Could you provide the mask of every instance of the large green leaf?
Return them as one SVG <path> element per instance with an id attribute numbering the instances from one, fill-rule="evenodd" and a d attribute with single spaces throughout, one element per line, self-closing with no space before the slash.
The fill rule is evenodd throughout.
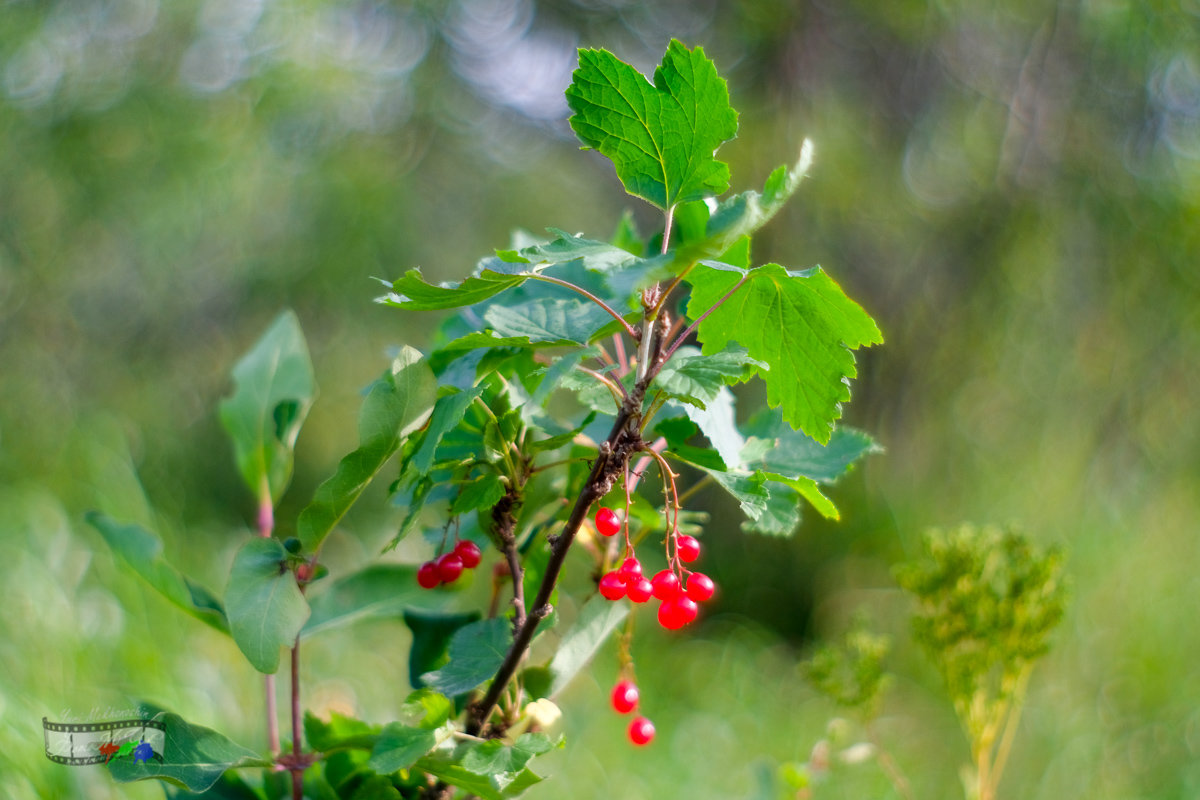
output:
<path id="1" fill-rule="evenodd" d="M 432 592 L 420 588 L 416 582 L 416 566 L 380 562 L 367 567 L 360 571 L 338 579 L 308 600 L 311 614 L 301 631 L 302 638 L 324 630 L 334 629 L 365 620 L 399 618 L 406 610 L 418 608 L 435 609 L 445 606 L 452 596 L 444 592 Z"/>
<path id="2" fill-rule="evenodd" d="M 834 422 L 840 415 L 840 403 L 851 397 L 846 379 L 857 376 L 852 349 L 884 341 L 873 319 L 819 268 L 795 273 L 773 263 L 748 271 L 726 265 L 700 263 L 686 276 L 693 289 L 686 311 L 694 320 L 714 308 L 697 328 L 704 354 L 720 353 L 735 339 L 748 350 L 750 356 L 769 365 L 769 370 L 760 373 L 766 385 L 768 406 L 781 408 L 785 422 L 823 443 L 829 440 Z"/>
<path id="3" fill-rule="evenodd" d="M 274 673 L 278 668 L 281 647 L 292 647 L 311 611 L 299 589 L 294 574 L 285 567 L 286 551 L 280 542 L 273 538 L 254 538 L 246 543 L 236 554 L 226 595 L 227 614 L 233 638 L 252 665 L 262 673 Z"/>
<path id="4" fill-rule="evenodd" d="M 408 464 L 416 476 L 425 476 L 433 467 L 437 451 L 443 437 L 461 423 L 467 410 L 477 397 L 482 395 L 485 388 L 481 385 L 469 390 L 454 392 L 438 398 L 431 417 L 418 447 Z"/>
<path id="5" fill-rule="evenodd" d="M 666 210 L 681 202 L 722 194 L 729 187 L 729 166 L 713 157 L 717 148 L 737 133 L 737 113 L 730 107 L 727 86 L 700 46 L 692 50 L 672 39 L 661 64 L 655 71 L 653 85 L 642 75 L 607 51 L 582 49 L 579 53 L 579 65 L 565 94 L 573 114 L 569 124 L 586 146 L 598 150 L 613 161 L 617 173 L 627 191 Z"/>
<path id="6" fill-rule="evenodd" d="M 409 269 L 402 278 L 391 282 L 381 281 L 392 290 L 388 295 L 378 298 L 376 302 L 411 310 L 437 310 L 473 305 L 523 283 L 529 276 L 522 274 L 507 274 L 486 270 L 457 284 L 438 286 L 425 282 L 419 269 Z"/>
<path id="7" fill-rule="evenodd" d="M 449 645 L 455 633 L 465 626 L 478 620 L 480 616 L 479 611 L 448 613 L 412 608 L 403 611 L 403 621 L 412 633 L 412 643 L 409 649 L 409 684 L 418 690 L 427 684 L 423 676 L 444 665 L 448 659 Z"/>
<path id="8" fill-rule="evenodd" d="M 312 501 L 301 513 L 297 524 L 298 534 L 306 551 L 315 552 L 329 533 L 384 465 L 400 447 L 404 439 L 425 421 L 436 400 L 436 381 L 428 365 L 417 350 L 405 346 L 390 367 L 371 387 L 363 403 L 358 421 L 359 447 L 341 460 L 334 475 L 319 486 Z"/>
<path id="9" fill-rule="evenodd" d="M 502 616 L 478 621 L 467 625 L 454 633 L 449 646 L 449 661 L 440 669 L 422 676 L 433 689 L 448 696 L 454 696 L 470 691 L 495 675 L 512 643 L 511 623 Z"/>
<path id="10" fill-rule="evenodd" d="M 751 358 L 743 348 L 734 347 L 711 355 L 703 355 L 695 348 L 681 346 L 663 366 L 656 377 L 653 386 L 661 390 L 671 397 L 702 409 L 717 399 L 718 393 L 723 386 L 749 380 L 755 373 L 756 369 L 764 369 L 766 365 Z"/>
<path id="11" fill-rule="evenodd" d="M 563 637 L 549 665 L 551 680 L 548 695 L 554 695 L 564 689 L 577 674 L 588 664 L 596 652 L 628 615 L 630 607 L 624 600 L 613 602 L 596 595 L 583 605 L 575 622 Z"/>
<path id="12" fill-rule="evenodd" d="M 750 438 L 742 453 L 743 463 L 788 477 L 804 477 L 820 483 L 833 483 L 848 471 L 854 463 L 865 456 L 882 450 L 870 436 L 860 431 L 843 426 L 836 427 L 826 444 L 821 444 L 802 432 L 794 430 L 784 422 L 778 409 L 763 409 L 742 426 L 742 431 Z"/>
<path id="13" fill-rule="evenodd" d="M 315 379 L 306 343 L 295 314 L 287 310 L 279 316 L 263 336 L 233 368 L 234 393 L 221 402 L 219 412 L 222 423 L 232 439 L 237 463 L 246 485 L 260 498 L 264 488 L 268 488 L 272 502 L 277 501 L 291 480 L 295 440 L 316 394 Z"/>
<path id="14" fill-rule="evenodd" d="M 84 518 L 101 533 L 110 548 L 153 588 L 183 610 L 216 629 L 228 634 L 229 628 L 221 602 L 207 589 L 184 575 L 162 557 L 163 544 L 158 536 L 136 524 L 122 524 L 99 512 L 88 512 Z"/>
<path id="15" fill-rule="evenodd" d="M 484 321 L 501 337 L 524 337 L 531 343 L 572 344 L 586 344 L 609 323 L 614 321 L 613 317 L 595 303 L 572 299 L 557 299 L 542 298 L 517 305 L 494 304 L 484 313 Z"/>
<path id="16" fill-rule="evenodd" d="M 113 778 L 122 783 L 150 779 L 160 779 L 193 792 L 202 792 L 212 787 L 226 770 L 243 767 L 270 767 L 271 761 L 254 752 L 235 743 L 223 735 L 205 727 L 189 724 L 176 714 L 163 712 L 153 718 L 165 724 L 165 738 L 161 762 L 157 758 L 139 762 L 131 758 L 115 759 L 109 762 L 108 769 Z"/>
<path id="17" fill-rule="evenodd" d="M 521 796 L 532 786 L 543 780 L 527 767 L 517 772 L 502 772 L 482 775 L 465 768 L 462 764 L 463 760 L 476 745 L 465 744 L 453 749 L 439 748 L 419 760 L 415 766 L 449 784 L 466 791 L 468 795 L 487 800 L 505 800 Z"/>
<path id="18" fill-rule="evenodd" d="M 310 712 L 305 713 L 303 725 L 305 742 L 314 750 L 325 753 L 349 748 L 364 749 L 372 749 L 379 737 L 380 727 L 332 711 L 328 723 Z"/>
<path id="19" fill-rule="evenodd" d="M 382 730 L 372 749 L 369 766 L 380 773 L 387 774 L 411 767 L 416 761 L 452 736 L 453 727 L 448 723 L 454 711 L 454 705 L 447 697 L 424 688 L 409 695 L 402 709 L 403 719 L 386 725 Z"/>
<path id="20" fill-rule="evenodd" d="M 493 775 L 519 772 L 536 756 L 544 754 L 554 748 L 554 743 L 545 733 L 527 733 L 522 735 L 512 744 L 505 744 L 502 740 L 494 739 L 481 743 L 467 751 L 461 762 L 463 768 L 480 775 Z"/>

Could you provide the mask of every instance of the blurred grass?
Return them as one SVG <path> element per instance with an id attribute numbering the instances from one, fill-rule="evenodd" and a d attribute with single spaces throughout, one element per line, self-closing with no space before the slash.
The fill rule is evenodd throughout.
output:
<path id="1" fill-rule="evenodd" d="M 660 730 L 652 748 L 633 751 L 604 699 L 616 669 L 609 653 L 563 697 L 568 748 L 546 759 L 555 775 L 530 797 L 754 797 L 760 768 L 807 757 L 833 712 L 800 681 L 796 664 L 809 640 L 838 632 L 864 607 L 897 644 L 880 731 L 921 797 L 955 797 L 966 746 L 931 668 L 908 642 L 905 609 L 888 573 L 930 525 L 1016 521 L 1040 540 L 1066 543 L 1075 596 L 1054 650 L 1037 673 L 1002 797 L 1192 798 L 1200 791 L 1200 639 L 1190 622 L 1197 598 L 1200 353 L 1200 20 L 1193 4 L 1108 2 L 796 3 L 778 0 L 636 4 L 595 0 L 370 3 L 96 1 L 4 4 L 0 19 L 0 532 L 9 557 L 0 634 L 0 770 L 9 797 L 156 797 L 156 786 L 114 787 L 97 768 L 59 768 L 41 754 L 40 717 L 151 700 L 256 747 L 264 741 L 259 682 L 227 640 L 181 616 L 119 567 L 81 517 L 88 507 L 144 522 L 163 533 L 169 557 L 218 591 L 252 513 L 214 414 L 232 363 L 283 305 L 299 310 L 323 390 L 300 440 L 296 479 L 280 516 L 289 519 L 352 443 L 358 397 L 394 343 L 424 344 L 431 319 L 372 306 L 373 282 L 415 265 L 437 279 L 455 279 L 518 226 L 607 233 L 628 203 L 602 159 L 577 152 L 555 100 L 569 80 L 572 45 L 605 46 L 649 69 L 671 34 L 704 45 L 728 79 L 742 134 L 725 149 L 737 189 L 756 185 L 808 135 L 818 152 L 811 180 L 756 244 L 756 260 L 825 268 L 879 320 L 889 342 L 863 357 L 846 419 L 876 435 L 887 449 L 839 487 L 840 524 L 809 520 L 792 541 L 742 538 L 735 513 L 713 496 L 695 500 L 713 513 L 705 565 L 724 589 L 713 615 L 695 634 L 676 639 L 645 627 L 634 646 L 645 706 Z M 382 721 L 406 691 L 403 626 L 379 623 L 314 641 L 305 656 L 314 707 L 341 706 Z M 334 541 L 335 568 L 371 559 L 389 524 L 377 493 Z M 815 797 L 890 796 L 878 769 L 841 768 L 817 787 Z"/>

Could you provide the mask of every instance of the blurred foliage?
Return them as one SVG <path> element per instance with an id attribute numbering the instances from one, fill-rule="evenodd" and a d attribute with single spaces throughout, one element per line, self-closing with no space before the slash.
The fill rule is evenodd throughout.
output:
<path id="1" fill-rule="evenodd" d="M 1035 684 L 1002 790 L 1010 797 L 1185 798 L 1200 793 L 1200 643 L 1188 613 L 1200 590 L 1194 564 L 1200 466 L 1200 369 L 1200 9 L 1193 0 L 824 1 L 430 0 L 384 3 L 307 0 L 9 0 L 0 4 L 0 523 L 9 566 L 0 635 L 0 767 L 9 797 L 137 797 L 145 787 L 114 789 L 90 769 L 57 768 L 41 755 L 40 717 L 149 698 L 248 743 L 261 741 L 258 681 L 228 674 L 237 652 L 200 623 L 182 622 L 141 585 L 123 580 L 82 514 L 91 507 L 163 532 L 168 556 L 217 588 L 255 515 L 215 415 L 231 364 L 284 305 L 294 307 L 306 329 L 321 393 L 297 446 L 296 477 L 283 505 L 299 508 L 354 440 L 358 390 L 380 372 L 390 345 L 425 346 L 434 319 L 404 331 L 397 316 L 370 304 L 379 278 L 419 265 L 430 279 L 460 278 L 481 251 L 508 244 L 510 229 L 555 226 L 603 238 L 630 205 L 599 156 L 578 154 L 562 97 L 579 46 L 602 46 L 649 70 L 671 36 L 703 46 L 729 81 L 742 135 L 721 151 L 735 175 L 764 177 L 809 137 L 817 144 L 812 180 L 760 236 L 755 261 L 824 267 L 879 320 L 888 342 L 863 358 L 846 421 L 873 433 L 888 448 L 834 493 L 844 519 L 835 525 L 811 518 L 792 542 L 740 536 L 734 510 L 707 496 L 692 501 L 713 516 L 705 546 L 723 595 L 703 637 L 676 641 L 647 636 L 638 677 L 661 730 L 654 749 L 630 754 L 602 723 L 603 690 L 586 683 L 568 693 L 568 746 L 542 796 L 746 796 L 759 758 L 803 761 L 825 725 L 797 671 L 790 642 L 837 629 L 856 607 L 868 605 L 897 645 L 890 670 L 902 676 L 877 722 L 922 797 L 955 796 L 956 723 L 937 696 L 939 679 L 911 647 L 888 564 L 917 554 L 917 531 L 963 518 L 1019 520 L 1035 540 L 1066 540 L 1076 594 L 1058 643 Z M 356 664 L 313 652 L 314 693 L 314 708 L 390 708 L 405 694 L 374 679 L 403 673 L 405 641 L 384 624 L 355 634 Z M 388 537 L 383 525 L 373 534 L 331 536 L 330 557 L 356 564 Z M 815 796 L 863 796 L 887 791 L 867 774 L 819 786 Z M 351 529 L 373 531 L 366 510 Z"/>

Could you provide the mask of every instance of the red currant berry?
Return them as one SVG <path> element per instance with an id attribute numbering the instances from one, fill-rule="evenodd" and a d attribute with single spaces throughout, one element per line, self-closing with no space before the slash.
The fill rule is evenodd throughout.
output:
<path id="1" fill-rule="evenodd" d="M 687 564 L 693 562 L 699 557 L 701 549 L 699 542 L 693 537 L 689 535 L 683 535 L 678 537 L 677 542 L 677 552 L 680 560 Z"/>
<path id="2" fill-rule="evenodd" d="M 460 540 L 456 545 L 454 549 L 454 554 L 458 556 L 462 562 L 464 568 L 471 569 L 475 568 L 481 562 L 481 552 L 479 548 L 475 543 L 468 540 Z"/>
<path id="3" fill-rule="evenodd" d="M 644 577 L 640 577 L 632 582 L 626 584 L 627 594 L 630 600 L 636 603 L 643 603 L 649 600 L 653 594 L 653 588 L 651 582 Z"/>
<path id="4" fill-rule="evenodd" d="M 298 565 L 295 572 L 297 581 L 302 584 L 310 581 L 313 574 L 313 568 L 311 564 L 307 563 L 303 563 Z"/>
<path id="5" fill-rule="evenodd" d="M 643 746 L 649 743 L 654 738 L 655 730 L 653 723 L 645 717 L 640 716 L 633 719 L 628 729 L 628 735 L 631 742 L 637 746 Z"/>
<path id="6" fill-rule="evenodd" d="M 661 625 L 668 630 L 678 630 L 695 619 L 698 612 L 698 605 L 683 594 L 661 604 L 658 613 L 658 618 Z"/>
<path id="7" fill-rule="evenodd" d="M 681 588 L 680 580 L 672 570 L 664 569 L 656 574 L 651 581 L 654 598 L 665 601 L 671 599 L 680 594 Z"/>
<path id="8" fill-rule="evenodd" d="M 441 578 L 439 572 L 438 566 L 434 561 L 429 561 L 422 564 L 419 568 L 417 574 L 417 582 L 422 588 L 431 589 L 437 586 L 441 583 Z"/>
<path id="9" fill-rule="evenodd" d="M 463 561 L 459 556 L 453 553 L 448 553 L 439 557 L 436 562 L 437 570 L 441 581 L 446 584 L 453 583 L 462 574 L 464 565 Z"/>
<path id="10" fill-rule="evenodd" d="M 599 584 L 599 590 L 601 595 L 609 600 L 617 600 L 623 597 L 626 592 L 626 585 L 616 571 L 606 573 L 601 578 Z"/>
<path id="11" fill-rule="evenodd" d="M 606 508 L 600 508 L 595 515 L 595 525 L 598 532 L 605 536 L 613 536 L 619 531 L 621 526 L 620 521 L 616 514 L 612 509 Z"/>
<path id="12" fill-rule="evenodd" d="M 615 685 L 611 695 L 611 704 L 614 710 L 620 714 L 631 713 L 637 706 L 640 695 L 636 686 L 631 680 L 621 680 Z"/>
<path id="13" fill-rule="evenodd" d="M 642 577 L 642 567 L 636 557 L 630 556 L 624 560 L 617 571 L 622 580 L 627 584 L 632 584 Z"/>
<path id="14" fill-rule="evenodd" d="M 698 602 L 703 602 L 711 599 L 715 592 L 715 583 L 705 574 L 695 572 L 690 574 L 687 580 L 686 591 L 686 596 L 692 600 Z"/>

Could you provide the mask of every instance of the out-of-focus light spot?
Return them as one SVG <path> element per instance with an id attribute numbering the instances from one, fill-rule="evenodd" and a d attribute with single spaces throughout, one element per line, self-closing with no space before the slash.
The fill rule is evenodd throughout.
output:
<path id="1" fill-rule="evenodd" d="M 910 193 L 924 205 L 934 208 L 945 208 L 956 204 L 966 197 L 970 184 L 969 166 L 962 142 L 947 132 L 946 125 L 934 125 L 925 130 L 914 130 L 906 147 L 903 160 L 903 174 L 905 183 Z"/>
<path id="2" fill-rule="evenodd" d="M 152 30 L 156 21 L 159 9 L 159 0 L 112 0 L 106 6 L 95 36 L 111 41 L 130 41 L 142 37 Z"/>
<path id="3" fill-rule="evenodd" d="M 1180 54 L 1173 57 L 1154 79 L 1153 92 L 1163 115 L 1163 139 L 1174 154 L 1189 159 L 1200 159 L 1200 71 L 1195 60 L 1188 55 Z"/>
<path id="4" fill-rule="evenodd" d="M 546 120 L 562 118 L 568 112 L 562 92 L 571 82 L 571 73 L 575 66 L 577 41 L 574 34 L 565 31 L 532 28 L 533 14 L 531 4 L 523 0 L 485 0 L 470 2 L 465 0 L 456 4 L 447 28 L 447 36 L 454 49 L 453 62 L 455 71 L 490 103 L 512 108 L 533 119 Z"/>
<path id="5" fill-rule="evenodd" d="M 237 38 L 214 36 L 204 36 L 192 44 L 183 55 L 179 72 L 181 80 L 191 88 L 199 92 L 214 93 L 226 89 L 242 76 L 246 52 L 244 42 Z"/>
<path id="6" fill-rule="evenodd" d="M 25 45 L 11 58 L 6 66 L 4 77 L 6 93 L 12 102 L 20 106 L 35 107 L 46 103 L 53 95 L 63 75 L 63 64 L 55 52 L 40 41 L 34 40 Z"/>

